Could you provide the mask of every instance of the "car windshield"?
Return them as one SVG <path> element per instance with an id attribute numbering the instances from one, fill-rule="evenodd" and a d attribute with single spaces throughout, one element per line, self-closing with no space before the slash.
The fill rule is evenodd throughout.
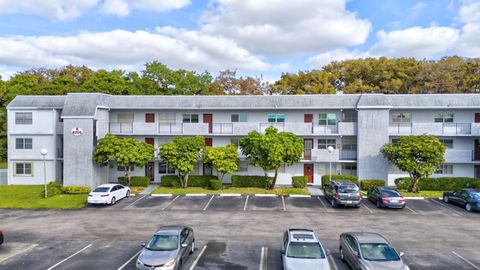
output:
<path id="1" fill-rule="evenodd" d="M 398 192 L 391 190 L 385 190 L 381 191 L 382 196 L 385 197 L 401 197 L 401 196 Z"/>
<path id="2" fill-rule="evenodd" d="M 391 247 L 387 244 L 381 243 L 370 243 L 368 244 L 361 244 L 360 246 L 363 257 L 365 260 L 376 261 L 396 261 L 400 260 L 400 258 L 396 251 Z"/>
<path id="3" fill-rule="evenodd" d="M 471 195 L 472 198 L 478 200 L 480 199 L 480 192 L 472 192 Z"/>
<path id="4" fill-rule="evenodd" d="M 178 236 L 176 235 L 154 235 L 146 247 L 148 250 L 159 251 L 167 251 L 176 250 L 178 247 Z"/>
<path id="5" fill-rule="evenodd" d="M 97 188 L 92 191 L 94 192 L 107 192 L 111 189 L 108 187 L 97 187 Z"/>
<path id="6" fill-rule="evenodd" d="M 340 185 L 338 191 L 339 189 L 339 193 L 354 193 L 359 191 L 357 190 L 359 190 L 357 186 L 353 185 Z"/>
<path id="7" fill-rule="evenodd" d="M 294 258 L 302 258 L 317 259 L 321 259 L 325 258 L 323 251 L 318 243 L 309 243 L 295 242 L 291 242 L 288 248 L 287 257 Z"/>

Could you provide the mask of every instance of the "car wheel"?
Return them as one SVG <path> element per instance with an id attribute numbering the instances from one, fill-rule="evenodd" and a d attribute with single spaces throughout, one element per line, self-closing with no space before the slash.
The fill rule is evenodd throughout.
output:
<path id="1" fill-rule="evenodd" d="M 191 247 L 190 254 L 193 254 L 194 253 L 195 245 L 195 241 L 193 241 Z"/>
<path id="2" fill-rule="evenodd" d="M 110 204 L 113 205 L 116 203 L 116 198 L 114 197 L 112 197 Z"/>
<path id="3" fill-rule="evenodd" d="M 336 207 L 337 205 L 334 199 L 332 197 L 331 201 L 331 205 L 332 207 Z"/>
<path id="4" fill-rule="evenodd" d="M 345 258 L 343 249 L 340 247 L 339 254 L 340 252 L 340 259 L 343 261 L 345 261 Z"/>
<path id="5" fill-rule="evenodd" d="M 446 196 L 444 196 L 443 199 L 444 202 L 447 203 L 449 202 L 449 198 Z"/>
<path id="6" fill-rule="evenodd" d="M 127 199 L 130 195 L 130 190 L 128 190 L 126 194 Z"/>
<path id="7" fill-rule="evenodd" d="M 376 204 L 377 208 L 381 208 L 381 204 L 380 200 L 377 200 Z"/>
<path id="8" fill-rule="evenodd" d="M 472 210 L 471 204 L 469 203 L 468 202 L 465 206 L 466 211 L 471 212 Z"/>

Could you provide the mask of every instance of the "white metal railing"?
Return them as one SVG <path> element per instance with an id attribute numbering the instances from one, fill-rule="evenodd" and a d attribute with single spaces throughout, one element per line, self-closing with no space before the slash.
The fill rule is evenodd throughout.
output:
<path id="1" fill-rule="evenodd" d="M 285 131 L 285 123 L 273 123 L 268 122 L 270 123 L 259 123 L 260 131 L 260 132 L 264 133 L 267 128 L 271 126 L 276 128 L 279 132 L 281 132 Z"/>
<path id="2" fill-rule="evenodd" d="M 233 123 L 213 123 L 212 126 L 212 134 L 233 134 L 234 132 L 233 127 Z"/>
<path id="3" fill-rule="evenodd" d="M 158 133 L 161 134 L 183 134 L 183 124 L 181 123 L 159 123 L 158 128 Z"/>
<path id="4" fill-rule="evenodd" d="M 312 131 L 313 134 L 337 134 L 338 132 L 338 125 L 336 124 L 334 125 L 314 125 Z"/>
<path id="5" fill-rule="evenodd" d="M 133 122 L 128 123 L 118 122 L 110 122 L 109 125 L 109 132 L 112 133 L 133 133 Z"/>

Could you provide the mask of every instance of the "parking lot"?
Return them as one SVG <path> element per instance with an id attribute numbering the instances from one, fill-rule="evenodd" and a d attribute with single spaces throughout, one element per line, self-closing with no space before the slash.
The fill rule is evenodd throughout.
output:
<path id="1" fill-rule="evenodd" d="M 349 269 L 338 257 L 338 236 L 344 231 L 371 231 L 381 233 L 400 251 L 405 253 L 404 259 L 412 269 L 480 269 L 480 252 L 478 248 L 480 213 L 471 213 L 453 205 L 446 204 L 437 199 L 409 200 L 406 209 L 379 209 L 371 202 L 364 200 L 360 208 L 332 208 L 323 196 L 294 197 L 264 196 L 226 196 L 214 195 L 196 196 L 175 195 L 162 197 L 142 196 L 130 197 L 112 206 L 89 206 L 79 210 L 10 210 L 0 209 L 0 229 L 4 231 L 6 242 L 0 249 L 0 269 L 134 269 L 135 260 L 141 248 L 140 243 L 146 242 L 158 228 L 165 225 L 186 224 L 195 230 L 196 250 L 184 265 L 184 269 L 281 269 L 280 251 L 283 231 L 290 227 L 312 228 L 317 232 L 333 263 L 339 269 Z"/>

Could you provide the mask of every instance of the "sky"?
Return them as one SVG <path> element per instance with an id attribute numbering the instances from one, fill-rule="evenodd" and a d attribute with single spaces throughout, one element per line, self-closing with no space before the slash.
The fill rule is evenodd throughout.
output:
<path id="1" fill-rule="evenodd" d="M 95 69 L 122 69 L 128 71 L 140 71 L 146 62 L 157 60 L 174 69 L 186 69 L 201 72 L 207 70 L 213 74 L 226 69 L 237 70 L 240 75 L 258 76 L 263 75 L 268 82 L 278 79 L 282 73 L 320 68 L 331 61 L 370 57 L 413 57 L 417 59 L 438 59 L 443 56 L 456 55 L 467 57 L 480 57 L 480 0 L 273 0 L 32 0 L 0 0 L 0 74 L 4 80 L 17 72 L 33 68 L 59 68 L 66 65 L 85 65 Z"/>

